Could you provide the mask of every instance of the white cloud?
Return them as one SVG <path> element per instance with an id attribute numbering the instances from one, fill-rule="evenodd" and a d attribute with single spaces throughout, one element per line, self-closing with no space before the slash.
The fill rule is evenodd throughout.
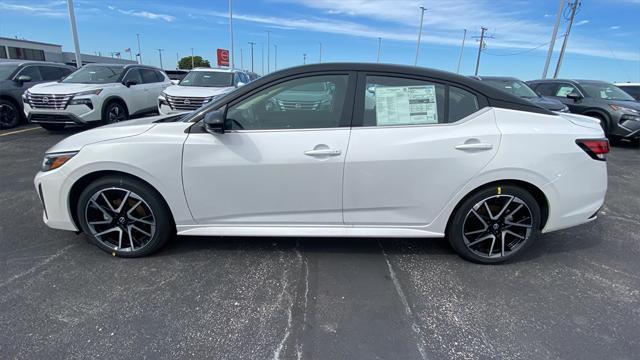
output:
<path id="1" fill-rule="evenodd" d="M 610 26 L 610 28 L 608 29 L 614 30 L 618 30 L 622 27 L 618 26 Z"/>
<path id="2" fill-rule="evenodd" d="M 127 15 L 145 18 L 155 20 L 163 20 L 167 22 L 171 22 L 177 19 L 173 15 L 160 14 L 146 11 L 126 10 L 122 9 L 109 5 L 108 9 Z"/>
<path id="3" fill-rule="evenodd" d="M 582 26 L 587 24 L 590 23 L 590 20 L 580 20 L 582 21 L 578 21 L 574 26 Z"/>
<path id="4" fill-rule="evenodd" d="M 19 4 L 4 2 L 0 2 L 0 11 L 11 11 L 18 12 L 27 13 L 31 15 L 53 17 L 63 17 L 67 15 L 63 8 L 59 7 L 66 2 L 54 1 L 45 4 L 39 5 L 30 5 Z"/>

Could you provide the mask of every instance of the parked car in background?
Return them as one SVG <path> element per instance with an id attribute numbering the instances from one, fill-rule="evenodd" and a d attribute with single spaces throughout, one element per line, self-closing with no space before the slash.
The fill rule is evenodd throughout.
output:
<path id="1" fill-rule="evenodd" d="M 261 77 L 257 74 L 256 73 L 247 71 L 246 73 L 249 77 L 250 81 L 253 81 Z"/>
<path id="2" fill-rule="evenodd" d="M 251 81 L 245 72 L 238 70 L 214 68 L 197 68 L 192 70 L 181 80 L 179 84 L 171 86 L 166 89 L 158 96 L 157 101 L 158 111 L 162 114 L 170 114 L 194 110 L 227 93 Z"/>
<path id="3" fill-rule="evenodd" d="M 640 83 L 616 83 L 615 85 L 622 89 L 623 90 L 636 99 L 636 101 L 640 101 Z"/>
<path id="4" fill-rule="evenodd" d="M 91 64 L 85 66 L 56 83 L 48 83 L 37 85 L 29 89 L 23 96 L 24 109 L 29 121 L 40 125 L 47 130 L 59 130 L 70 124 L 85 125 L 99 123 L 112 123 L 122 121 L 137 116 L 157 111 L 156 100 L 158 96 L 171 82 L 163 71 L 154 67 L 141 65 Z"/>
<path id="5" fill-rule="evenodd" d="M 23 111 L 22 96 L 26 89 L 40 83 L 47 82 L 58 81 L 75 71 L 75 68 L 67 65 L 48 62 L 42 62 L 26 61 L 24 62 L 4 62 L 0 63 L 0 129 L 5 128 L 11 128 L 16 126 L 24 120 Z"/>
<path id="6" fill-rule="evenodd" d="M 601 81 L 589 80 L 567 80 L 556 79 L 552 80 L 541 80 L 529 81 L 528 83 L 538 94 L 556 99 L 567 105 L 572 113 L 585 115 L 596 118 L 600 121 L 605 133 L 611 140 L 626 139 L 637 141 L 640 137 L 640 104 L 631 96 L 613 84 Z"/>
<path id="7" fill-rule="evenodd" d="M 34 183 L 44 208 L 43 221 L 52 228 L 84 232 L 96 245 L 113 256 L 136 257 L 154 253 L 176 234 L 187 236 L 278 236 L 446 238 L 462 257 L 479 263 L 498 263 L 523 253 L 541 234 L 594 221 L 606 194 L 608 143 L 598 122 L 585 116 L 547 111 L 523 99 L 474 80 L 451 73 L 411 66 L 353 63 L 334 63 L 302 66 L 274 72 L 213 101 L 198 110 L 185 114 L 162 116 L 105 126 L 68 137 L 48 150 Z M 284 96 L 295 103 L 308 100 L 308 91 L 323 93 L 321 106 L 280 107 L 272 105 Z M 372 93 L 375 101 L 367 103 L 365 98 Z"/>
<path id="8" fill-rule="evenodd" d="M 569 107 L 559 101 L 552 98 L 541 96 L 531 89 L 525 82 L 513 77 L 505 77 L 473 76 L 474 79 L 485 82 L 489 85 L 508 92 L 516 96 L 518 96 L 527 100 L 550 111 L 569 112 Z"/>
<path id="9" fill-rule="evenodd" d="M 178 70 L 164 70 L 164 71 L 167 75 L 171 81 L 172 84 L 175 85 L 179 83 L 186 75 L 189 71 L 187 70 L 182 70 L 176 69 Z"/>

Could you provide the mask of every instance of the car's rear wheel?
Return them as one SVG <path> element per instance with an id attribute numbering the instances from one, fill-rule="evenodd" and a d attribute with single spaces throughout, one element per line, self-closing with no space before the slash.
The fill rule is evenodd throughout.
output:
<path id="1" fill-rule="evenodd" d="M 12 128 L 16 126 L 21 122 L 22 118 L 19 108 L 12 102 L 4 99 L 0 99 L 0 129 L 5 129 Z"/>
<path id="2" fill-rule="evenodd" d="M 45 123 L 42 123 L 38 125 L 42 126 L 41 127 L 49 131 L 59 131 L 65 128 L 66 125 L 64 124 Z"/>
<path id="3" fill-rule="evenodd" d="M 511 185 L 496 185 L 481 190 L 469 197 L 457 208 L 449 225 L 447 235 L 450 243 L 459 255 L 468 260 L 479 263 L 488 264 L 497 263 L 509 260 L 520 254 L 535 241 L 538 235 L 541 221 L 541 211 L 536 201 L 530 193 L 519 187 Z"/>
<path id="4" fill-rule="evenodd" d="M 79 222 L 83 230 L 97 246 L 115 256 L 128 257 L 138 257 L 150 254 L 158 250 L 170 239 L 174 236 L 175 228 L 169 210 L 157 192 L 145 183 L 125 176 L 109 176 L 98 179 L 87 186 L 81 194 L 77 206 L 77 211 Z"/>
<path id="5" fill-rule="evenodd" d="M 108 124 L 116 123 L 122 121 L 128 120 L 129 116 L 128 112 L 125 106 L 121 102 L 117 101 L 110 101 L 105 107 L 103 113 L 103 121 Z"/>

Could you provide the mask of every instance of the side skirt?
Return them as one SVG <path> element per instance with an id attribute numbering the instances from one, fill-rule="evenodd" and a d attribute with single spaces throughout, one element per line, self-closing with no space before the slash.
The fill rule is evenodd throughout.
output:
<path id="1" fill-rule="evenodd" d="M 429 238 L 443 238 L 444 234 L 416 228 L 382 227 L 363 227 L 341 226 L 256 226 L 252 225 L 246 226 L 240 226 L 236 225 L 230 226 L 185 225 L 184 225 L 178 225 L 176 234 L 186 236 L 262 236 L 269 237 L 273 236 L 288 237 L 306 236 L 313 237 L 386 237 Z"/>

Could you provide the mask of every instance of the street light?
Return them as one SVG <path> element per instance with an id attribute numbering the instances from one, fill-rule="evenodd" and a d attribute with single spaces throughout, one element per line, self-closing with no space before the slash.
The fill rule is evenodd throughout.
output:
<path id="1" fill-rule="evenodd" d="M 421 37 L 423 25 L 424 13 L 426 9 L 426 8 L 422 6 L 420 7 L 421 11 L 421 17 L 419 30 L 417 44 L 416 54 L 414 64 L 414 66 L 417 66 L 418 59 L 421 41 Z"/>
<path id="2" fill-rule="evenodd" d="M 194 48 L 191 48 L 191 65 L 192 65 L 191 69 L 195 68 L 194 67 Z"/>
<path id="3" fill-rule="evenodd" d="M 307 54 L 305 53 L 303 53 L 303 65 L 306 64 L 306 60 Z"/>
<path id="4" fill-rule="evenodd" d="M 74 11 L 73 0 L 67 0 L 68 10 L 70 20 L 71 24 L 72 35 L 74 43 L 76 62 L 77 68 L 82 67 L 82 62 L 76 25 L 75 15 Z"/>
<path id="5" fill-rule="evenodd" d="M 271 31 L 270 30 L 266 30 L 267 34 L 267 73 L 271 72 L 270 71 L 270 35 Z"/>
<path id="6" fill-rule="evenodd" d="M 163 68 L 162 55 L 162 51 L 165 49 L 158 48 L 157 50 L 159 54 L 160 66 L 162 70 Z"/>
<path id="7" fill-rule="evenodd" d="M 277 52 L 278 48 L 277 44 L 272 45 L 274 46 L 274 71 L 278 70 L 277 69 Z"/>
<path id="8" fill-rule="evenodd" d="M 254 45 L 257 43 L 253 42 L 248 42 L 248 43 L 251 47 L 251 72 L 254 72 Z"/>

